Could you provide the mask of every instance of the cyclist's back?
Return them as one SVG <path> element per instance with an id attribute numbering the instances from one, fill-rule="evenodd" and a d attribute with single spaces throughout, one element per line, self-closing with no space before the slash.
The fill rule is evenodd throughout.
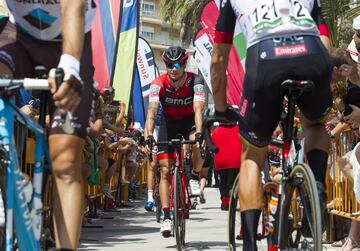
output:
<path id="1" fill-rule="evenodd" d="M 287 79 L 314 81 L 315 87 L 310 93 L 303 93 L 296 102 L 302 113 L 302 119 L 305 137 L 305 148 L 306 156 L 320 187 L 320 195 L 324 197 L 325 174 L 327 163 L 329 139 L 323 126 L 325 116 L 331 107 L 332 99 L 330 84 L 332 70 L 328 53 L 320 39 L 320 34 L 326 34 L 326 27 L 321 16 L 321 11 L 318 1 L 307 0 L 291 1 L 286 0 L 266 1 L 224 0 L 220 5 L 220 14 L 216 27 L 212 60 L 211 75 L 214 95 L 216 114 L 232 120 L 240 117 L 239 124 L 239 129 L 243 143 L 243 158 L 239 180 L 239 194 L 242 222 L 244 229 L 244 250 L 256 250 L 256 229 L 262 206 L 261 176 L 259 167 L 263 166 L 267 152 L 266 148 L 269 143 L 280 118 L 283 102 L 283 98 L 280 93 L 280 84 Z M 227 57 L 231 47 L 236 20 L 247 41 L 247 57 L 245 67 L 245 75 L 239 107 L 239 117 L 225 102 L 225 86 Z"/>

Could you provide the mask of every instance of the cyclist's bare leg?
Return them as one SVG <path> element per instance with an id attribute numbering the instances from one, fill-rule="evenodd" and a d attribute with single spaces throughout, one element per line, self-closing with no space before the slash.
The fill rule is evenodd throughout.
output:
<path id="1" fill-rule="evenodd" d="M 243 141 L 242 148 L 242 159 L 238 184 L 242 226 L 243 232 L 243 250 L 255 251 L 257 248 L 256 244 L 258 223 L 263 205 L 263 195 L 261 179 L 261 169 L 264 165 L 267 152 L 267 147 L 260 149 L 255 149 L 254 147 L 246 145 Z"/>
<path id="2" fill-rule="evenodd" d="M 267 148 L 257 149 L 251 146 L 247 146 L 245 142 L 243 142 L 242 160 L 240 169 L 239 182 L 238 181 L 240 207 L 241 211 L 244 211 L 252 209 L 262 209 L 263 205 L 263 196 L 261 178 L 261 169 L 264 165 L 263 164 L 265 161 L 267 152 Z"/>
<path id="3" fill-rule="evenodd" d="M 206 185 L 209 168 L 208 167 L 204 167 L 204 169 L 203 167 L 200 173 L 200 191 L 204 191 L 204 189 Z"/>
<path id="4" fill-rule="evenodd" d="M 75 250 L 77 249 L 80 236 L 82 218 L 84 207 L 84 195 L 82 183 L 81 156 L 81 152 L 84 146 L 84 141 L 81 139 L 75 136 L 60 134 L 56 134 L 49 137 L 50 152 L 52 164 L 52 169 L 55 180 L 53 208 L 54 210 L 54 228 L 57 248 L 65 248 Z"/>
<path id="5" fill-rule="evenodd" d="M 160 192 L 160 196 L 162 208 L 169 208 L 170 206 L 169 200 L 170 200 L 169 194 L 170 180 L 170 160 L 168 159 L 161 159 L 159 161 L 161 173 L 160 188 L 159 186 Z"/>
<path id="6" fill-rule="evenodd" d="M 204 160 L 201 156 L 200 148 L 197 147 L 197 145 L 192 145 L 192 152 L 193 170 L 197 173 L 199 173 L 201 171 L 204 161 Z M 191 140 L 195 140 L 195 132 L 194 132 L 190 134 L 189 139 Z"/>
<path id="7" fill-rule="evenodd" d="M 155 175 L 157 163 L 157 158 L 156 154 L 153 154 L 152 157 L 153 159 L 154 160 L 149 163 L 149 168 L 148 172 L 147 183 L 148 191 L 154 191 L 155 187 Z M 149 198 L 150 197 L 148 194 L 148 201 L 150 200 L 153 201 L 153 199 L 154 198 Z"/>
<path id="8" fill-rule="evenodd" d="M 324 124 L 325 124 L 325 118 L 319 121 L 310 121 L 303 116 L 302 116 L 301 120 L 302 122 L 305 139 L 304 150 L 310 166 L 314 174 L 316 180 L 320 182 L 325 186 L 325 176 L 326 172 L 327 164 L 328 153 L 330 145 L 330 138 L 326 131 Z"/>

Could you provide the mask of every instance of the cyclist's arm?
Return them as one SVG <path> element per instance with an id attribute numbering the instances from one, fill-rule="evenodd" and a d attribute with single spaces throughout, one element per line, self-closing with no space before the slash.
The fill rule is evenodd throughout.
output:
<path id="1" fill-rule="evenodd" d="M 331 41 L 329 37 L 330 35 L 330 31 L 322 15 L 321 8 L 318 4 L 318 1 L 314 1 L 314 5 L 311 15 L 313 19 L 316 23 L 317 24 L 320 35 L 320 38 L 323 44 L 329 52 L 332 47 Z"/>
<path id="2" fill-rule="evenodd" d="M 61 9 L 62 25 L 62 29 L 63 47 L 62 45 L 63 54 L 67 54 L 72 56 L 79 60 L 81 58 L 84 39 L 85 12 L 86 0 L 61 0 Z"/>
<path id="3" fill-rule="evenodd" d="M 150 88 L 149 102 L 148 109 L 147 119 L 146 119 L 144 135 L 144 136 L 146 140 L 149 135 L 152 135 L 155 127 L 155 123 L 157 116 L 157 112 L 159 107 L 160 101 L 160 88 L 157 84 L 152 84 Z"/>
<path id="4" fill-rule="evenodd" d="M 225 4 L 221 4 L 219 17 L 217 21 L 211 63 L 210 69 L 211 75 L 212 86 L 215 108 L 217 111 L 224 112 L 227 107 L 226 94 L 226 90 L 227 80 L 226 73 L 228 62 L 228 56 L 230 52 L 233 39 L 236 18 L 234 12 L 230 3 L 230 1 L 226 1 Z"/>
<path id="5" fill-rule="evenodd" d="M 194 100 L 193 104 L 195 125 L 196 129 L 196 132 L 199 133 L 202 131 L 202 115 L 205 108 L 205 94 L 206 96 L 205 90 L 204 81 L 202 77 L 200 76 L 196 76 L 194 82 Z"/>

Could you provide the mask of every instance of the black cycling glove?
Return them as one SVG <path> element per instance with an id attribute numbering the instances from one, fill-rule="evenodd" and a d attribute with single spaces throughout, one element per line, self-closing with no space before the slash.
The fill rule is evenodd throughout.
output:
<path id="1" fill-rule="evenodd" d="M 218 117 L 224 118 L 230 122 L 236 122 L 240 120 L 240 114 L 238 110 L 230 106 L 228 106 L 226 110 L 224 112 L 220 112 L 215 110 L 215 116 Z"/>
<path id="2" fill-rule="evenodd" d="M 201 144 L 203 140 L 203 136 L 201 132 L 197 132 L 196 134 L 195 132 L 195 140 Z"/>

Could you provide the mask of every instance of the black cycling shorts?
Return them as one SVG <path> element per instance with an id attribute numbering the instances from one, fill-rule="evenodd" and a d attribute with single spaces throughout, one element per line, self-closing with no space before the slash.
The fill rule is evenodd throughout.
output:
<path id="1" fill-rule="evenodd" d="M 332 68 L 328 53 L 318 37 L 312 36 L 293 36 L 293 37 L 270 39 L 265 40 L 248 48 L 246 62 L 246 72 L 243 87 L 243 92 L 240 98 L 240 113 L 242 118 L 239 124 L 239 129 L 242 139 L 255 146 L 259 147 L 263 147 L 267 146 L 271 139 L 273 132 L 278 124 L 282 110 L 283 98 L 280 94 L 280 86 L 282 82 L 288 79 L 299 80 L 310 80 L 314 82 L 315 86 L 312 92 L 303 94 L 298 99 L 297 104 L 303 115 L 310 121 L 317 121 L 323 118 L 331 108 L 332 102 L 332 95 L 330 87 Z"/>
<path id="2" fill-rule="evenodd" d="M 191 116 L 178 120 L 162 116 L 159 129 L 158 141 L 168 141 L 175 138 L 179 138 L 180 135 L 184 137 L 185 139 L 189 139 L 189 134 L 193 131 L 193 127 L 195 123 L 194 120 L 194 116 Z M 168 154 L 172 154 L 175 150 L 173 148 L 165 145 L 158 145 L 158 151 L 157 155 L 159 160 L 162 159 L 170 159 L 173 157 Z"/>
<path id="3" fill-rule="evenodd" d="M 12 72 L 15 79 L 27 77 L 35 77 L 34 68 L 40 65 L 46 67 L 48 71 L 53 68 L 57 67 L 62 53 L 62 42 L 42 41 L 25 34 L 17 29 L 15 25 L 8 21 L 0 35 L 0 61 L 9 67 Z M 91 34 L 89 31 L 85 36 L 84 41 L 83 54 L 80 61 L 80 77 L 82 78 L 84 85 L 81 102 L 71 117 L 71 122 L 75 129 L 73 135 L 77 136 L 81 138 L 85 138 L 89 129 L 94 104 L 93 100 L 94 96 L 93 78 L 94 68 L 92 63 Z M 49 108 L 51 116 L 51 121 L 50 134 L 67 134 L 62 130 L 61 121 L 61 117 L 55 106 L 52 98 L 50 96 Z"/>

